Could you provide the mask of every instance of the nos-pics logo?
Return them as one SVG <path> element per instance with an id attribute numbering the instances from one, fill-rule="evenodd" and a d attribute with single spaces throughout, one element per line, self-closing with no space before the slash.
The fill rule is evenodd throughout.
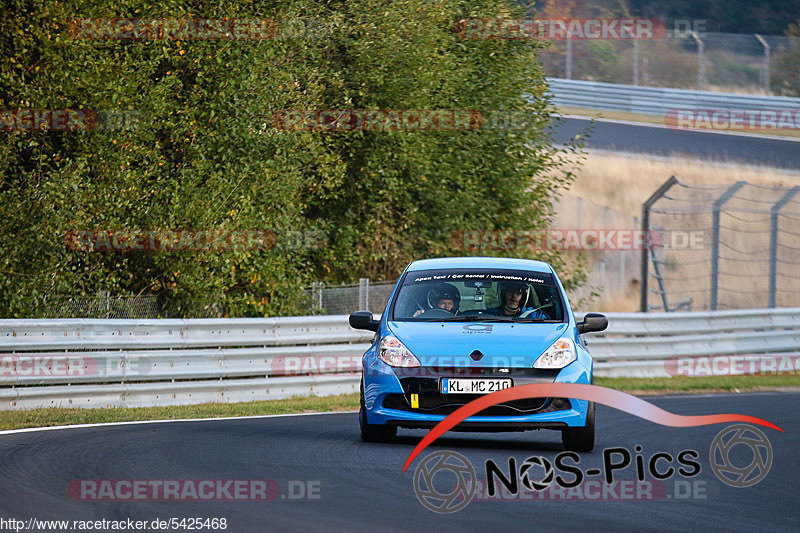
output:
<path id="1" fill-rule="evenodd" d="M 773 454 L 771 443 L 765 434 L 753 426 L 746 424 L 737 424 L 725 428 L 714 437 L 709 450 L 709 460 L 712 470 L 718 479 L 729 486 L 740 488 L 753 486 L 765 478 L 772 466 Z M 413 486 L 418 499 L 426 508 L 437 513 L 448 514 L 461 510 L 475 498 L 478 482 L 474 467 L 466 457 L 449 449 L 428 454 L 418 465 L 414 473 Z M 552 463 L 544 457 L 530 457 L 521 466 L 519 473 L 521 484 L 531 491 L 542 491 L 549 488 L 554 479 L 554 471 Z M 533 470 L 544 473 L 540 479 L 532 479 Z"/>
<path id="2" fill-rule="evenodd" d="M 417 467 L 414 474 L 414 488 L 419 501 L 427 508 L 432 511 L 445 514 L 455 512 L 465 507 L 472 499 L 476 493 L 477 481 L 475 471 L 471 463 L 462 455 L 452 451 L 444 450 L 429 454 Z"/>

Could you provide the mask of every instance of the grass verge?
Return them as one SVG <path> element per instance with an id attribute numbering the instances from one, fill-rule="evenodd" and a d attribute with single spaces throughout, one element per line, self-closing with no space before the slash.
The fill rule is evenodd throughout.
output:
<path id="1" fill-rule="evenodd" d="M 791 374 L 781 375 L 751 375 L 708 377 L 687 377 L 683 376 L 668 378 L 595 378 L 595 385 L 621 390 L 636 395 L 679 394 L 688 393 L 751 392 L 757 391 L 800 388 L 800 375 Z"/>
<path id="2" fill-rule="evenodd" d="M 41 427 L 78 424 L 135 421 L 249 416 L 315 412 L 351 411 L 358 408 L 359 395 L 356 393 L 343 395 L 322 397 L 296 397 L 288 399 L 265 401 L 234 403 L 212 403 L 193 405 L 129 408 L 122 407 L 90 409 L 76 408 L 45 408 L 22 411 L 8 411 L 0 412 L 0 430 L 34 427 Z"/>
<path id="3" fill-rule="evenodd" d="M 22 411 L 4 411 L 0 417 L 0 430 L 92 423 L 107 423 L 112 422 L 246 416 L 314 412 L 357 411 L 359 402 L 358 393 L 337 396 L 292 398 L 280 400 L 238 403 L 220 403 L 165 407 L 88 409 L 70 408 L 47 408 Z M 728 392 L 747 392 L 788 388 L 800 388 L 800 375 L 763 375 L 753 376 L 646 378 L 595 378 L 595 384 L 639 395 Z"/>

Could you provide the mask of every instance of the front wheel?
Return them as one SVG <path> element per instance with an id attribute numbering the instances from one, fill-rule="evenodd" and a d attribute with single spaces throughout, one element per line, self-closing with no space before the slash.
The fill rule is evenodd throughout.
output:
<path id="1" fill-rule="evenodd" d="M 595 406 L 594 402 L 589 402 L 587 410 L 586 423 L 584 427 L 567 428 L 562 430 L 562 441 L 566 449 L 570 451 L 583 452 L 588 452 L 593 450 L 595 437 Z"/>
<path id="2" fill-rule="evenodd" d="M 367 424 L 366 411 L 363 395 L 363 388 L 362 390 L 359 417 L 361 436 L 362 441 L 367 442 L 391 442 L 395 437 L 398 429 L 394 426 L 374 424 Z"/>

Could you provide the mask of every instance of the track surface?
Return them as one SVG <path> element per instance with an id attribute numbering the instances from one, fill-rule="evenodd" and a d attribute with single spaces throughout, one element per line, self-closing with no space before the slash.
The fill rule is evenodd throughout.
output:
<path id="1" fill-rule="evenodd" d="M 771 166 L 788 169 L 800 169 L 800 140 L 722 134 L 707 132 L 683 131 L 661 127 L 605 121 L 597 121 L 587 141 L 587 148 L 668 156 L 690 157 L 734 163 Z M 590 119 L 565 118 L 557 125 L 554 140 L 563 144 L 590 125 Z"/>
<path id="2" fill-rule="evenodd" d="M 722 484 L 709 468 L 708 451 L 712 439 L 725 425 L 680 429 L 661 426 L 603 406 L 597 406 L 598 444 L 594 453 L 582 455 L 581 467 L 601 467 L 603 448 L 642 445 L 645 458 L 659 450 L 675 454 L 687 448 L 698 450 L 703 471 L 692 479 L 706 482 L 707 499 L 644 501 L 473 501 L 462 510 L 445 516 L 431 512 L 419 503 L 412 488 L 413 468 L 433 450 L 455 450 L 469 458 L 482 478 L 483 462 L 490 457 L 503 466 L 511 455 L 521 464 L 529 455 L 542 455 L 552 460 L 562 449 L 558 433 L 550 431 L 518 433 L 449 433 L 424 452 L 404 475 L 401 466 L 424 431 L 401 430 L 398 444 L 363 444 L 358 437 L 357 415 L 350 413 L 313 416 L 144 424 L 69 429 L 0 435 L 0 517 L 83 520 L 120 519 L 148 520 L 173 517 L 227 517 L 229 531 L 366 531 L 371 530 L 416 531 L 483 531 L 556 529 L 622 530 L 771 531 L 800 530 L 798 499 L 800 432 L 800 392 L 730 395 L 666 397 L 651 400 L 663 408 L 681 414 L 740 413 L 762 417 L 781 426 L 787 433 L 763 428 L 774 449 L 774 462 L 768 476 L 755 486 L 737 489 Z M 285 495 L 287 480 L 319 480 L 321 490 L 319 500 L 277 500 L 266 502 L 82 502 L 69 498 L 65 490 L 71 479 L 230 479 L 265 478 L 278 480 Z M 635 465 L 617 473 L 618 479 L 634 479 Z"/>

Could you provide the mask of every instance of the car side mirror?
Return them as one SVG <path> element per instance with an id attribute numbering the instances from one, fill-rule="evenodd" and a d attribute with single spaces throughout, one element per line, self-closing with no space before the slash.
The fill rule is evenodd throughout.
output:
<path id="1" fill-rule="evenodd" d="M 372 313 L 368 311 L 357 311 L 349 314 L 349 324 L 352 328 L 372 331 L 377 332 L 380 322 L 373 319 Z"/>
<path id="2" fill-rule="evenodd" d="M 587 313 L 584 317 L 583 321 L 577 323 L 578 333 L 580 334 L 603 331 L 608 327 L 608 319 L 603 314 L 595 313 Z"/>

